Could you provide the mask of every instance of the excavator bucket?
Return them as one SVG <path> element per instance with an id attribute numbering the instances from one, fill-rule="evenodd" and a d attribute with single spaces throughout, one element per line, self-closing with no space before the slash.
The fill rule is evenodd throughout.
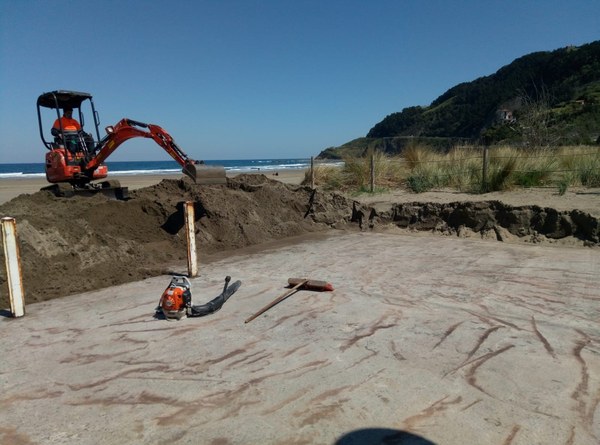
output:
<path id="1" fill-rule="evenodd" d="M 226 184 L 226 174 L 223 166 L 207 166 L 206 164 L 196 163 L 186 163 L 182 171 L 187 176 L 191 178 L 195 183 L 200 185 L 221 184 Z"/>

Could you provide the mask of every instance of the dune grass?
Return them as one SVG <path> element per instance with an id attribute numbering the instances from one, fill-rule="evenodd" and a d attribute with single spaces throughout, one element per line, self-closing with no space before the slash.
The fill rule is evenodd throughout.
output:
<path id="1" fill-rule="evenodd" d="M 571 186 L 600 187 L 600 146 L 575 146 L 529 150 L 508 146 L 491 147 L 488 152 L 487 175 L 483 175 L 483 148 L 478 146 L 457 146 L 445 154 L 424 146 L 411 146 L 403 151 L 402 156 L 390 157 L 379 151 L 372 150 L 362 157 L 345 158 L 343 167 L 317 166 L 315 170 L 315 183 L 325 188 L 359 193 L 371 191 L 371 159 L 373 159 L 375 192 L 392 188 L 407 188 L 417 193 L 435 189 L 447 188 L 474 193 L 507 190 L 518 188 L 556 186 L 561 194 Z M 307 173 L 304 183 L 310 183 L 310 172 Z"/>
<path id="2" fill-rule="evenodd" d="M 578 147 L 563 147 L 558 151 L 559 157 L 559 168 L 566 174 L 562 175 L 570 179 L 570 185 L 579 185 L 587 187 L 600 187 L 600 148 L 591 149 L 588 147 L 580 146 Z"/>

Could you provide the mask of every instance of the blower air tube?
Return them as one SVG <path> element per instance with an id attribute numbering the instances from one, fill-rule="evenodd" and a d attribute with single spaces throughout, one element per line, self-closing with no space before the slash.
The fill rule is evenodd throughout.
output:
<path id="1" fill-rule="evenodd" d="M 238 290 L 242 283 L 239 280 L 226 287 L 223 292 L 212 300 L 202 305 L 191 306 L 188 313 L 188 317 L 198 317 L 208 315 L 213 313 L 219 310 L 230 297 Z"/>

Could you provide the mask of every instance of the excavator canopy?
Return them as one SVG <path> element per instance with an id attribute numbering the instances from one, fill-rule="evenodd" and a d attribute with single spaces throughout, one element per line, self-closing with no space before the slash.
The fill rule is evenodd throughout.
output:
<path id="1" fill-rule="evenodd" d="M 91 99 L 92 95 L 88 93 L 62 90 L 57 90 L 50 92 L 44 93 L 38 97 L 37 104 L 40 106 L 47 108 L 57 108 L 79 108 L 84 100 Z"/>

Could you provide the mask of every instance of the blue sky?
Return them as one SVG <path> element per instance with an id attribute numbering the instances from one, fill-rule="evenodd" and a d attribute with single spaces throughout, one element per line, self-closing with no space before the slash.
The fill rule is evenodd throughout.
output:
<path id="1" fill-rule="evenodd" d="M 308 157 L 361 136 L 387 115 L 412 105 L 426 105 L 454 85 L 488 75 L 525 54 L 600 40 L 600 1 L 404 0 L 295 0 L 133 1 L 0 0 L 0 163 L 43 162 L 45 151 L 39 136 L 35 102 L 41 93 L 58 89 L 84 91 L 93 94 L 103 128 L 125 117 L 162 126 L 172 135 L 183 150 L 197 160 Z M 149 140 L 132 140 L 122 145 L 108 160 L 167 160 L 169 156 Z M 54 118 L 47 114 L 45 127 L 50 127 Z"/>

